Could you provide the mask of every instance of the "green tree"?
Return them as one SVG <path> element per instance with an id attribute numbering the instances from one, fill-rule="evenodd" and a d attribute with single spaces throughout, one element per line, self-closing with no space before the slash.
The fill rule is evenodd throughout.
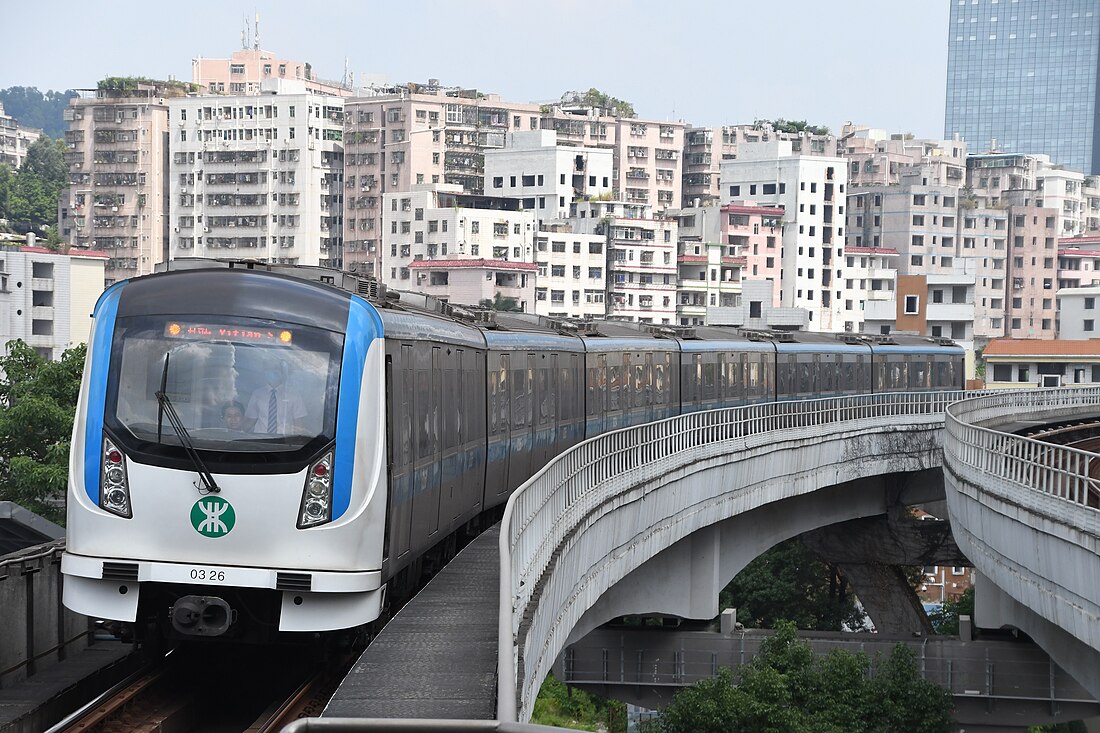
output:
<path id="1" fill-rule="evenodd" d="M 806 120 L 787 120 L 783 118 L 778 118 L 774 120 L 758 120 L 757 124 L 765 123 L 771 125 L 776 132 L 794 133 L 806 132 L 817 135 L 827 135 L 831 132 L 827 126 L 809 125 Z"/>
<path id="2" fill-rule="evenodd" d="M 61 191 L 67 184 L 67 169 L 64 159 L 64 142 L 42 136 L 29 147 L 26 162 L 18 171 L 13 172 L 5 168 L 0 171 L 0 217 L 9 220 L 12 228 L 22 232 L 32 231 L 42 232 L 48 226 L 56 222 L 58 201 Z"/>
<path id="3" fill-rule="evenodd" d="M 940 608 L 928 614 L 928 618 L 937 634 L 950 635 L 957 635 L 959 631 L 959 617 L 964 614 L 973 618 L 974 612 L 974 590 L 972 586 L 964 591 L 957 599 L 947 599 Z"/>
<path id="4" fill-rule="evenodd" d="M 790 619 L 801 629 L 831 631 L 862 627 L 866 616 L 856 604 L 853 596 L 848 591 L 846 582 L 834 567 L 822 561 L 797 539 L 792 539 L 773 548 L 746 566 L 720 594 L 720 608 L 737 608 L 738 621 L 751 628 L 774 628 L 779 619 Z"/>
<path id="5" fill-rule="evenodd" d="M 879 733 L 901 730 L 923 733 L 943 733 L 954 729 L 949 692 L 919 677 L 913 653 L 905 646 L 898 644 L 887 658 L 876 661 L 877 673 L 871 677 L 871 665 L 866 654 L 837 650 L 815 659 L 807 643 L 798 639 L 793 623 L 780 622 L 775 633 L 762 644 L 760 655 L 741 669 L 741 681 L 735 686 L 733 673 L 727 669 L 678 693 L 671 704 L 662 711 L 654 727 L 660 733 L 745 733 L 763 731 L 778 733 Z"/>
<path id="6" fill-rule="evenodd" d="M 609 701 L 581 690 L 573 689 L 558 680 L 552 674 L 547 676 L 539 692 L 533 707 L 531 723 L 581 730 L 596 731 L 605 726 L 609 733 L 625 733 L 625 704 L 615 701 Z"/>
<path id="7" fill-rule="evenodd" d="M 480 307 L 491 308 L 494 310 L 504 312 L 520 312 L 522 311 L 517 298 L 502 296 L 499 292 L 494 294 L 493 300 L 488 299 L 484 299 L 479 302 Z"/>
<path id="8" fill-rule="evenodd" d="M 79 95 L 74 90 L 40 92 L 37 88 L 16 86 L 0 90 L 0 102 L 4 107 L 6 114 L 11 115 L 22 125 L 43 130 L 45 134 L 53 138 L 61 137 L 66 130 L 67 126 L 63 118 L 63 113 L 70 99 Z"/>
<path id="9" fill-rule="evenodd" d="M 584 92 L 570 91 L 562 95 L 562 102 L 577 104 L 610 110 L 613 115 L 626 118 L 633 118 L 637 116 L 632 104 L 628 102 L 609 95 L 595 88 L 591 88 Z"/>
<path id="10" fill-rule="evenodd" d="M 13 501 L 58 523 L 64 523 L 64 499 L 68 473 L 68 458 L 76 403 L 86 351 L 84 344 L 66 350 L 59 361 L 51 361 L 42 357 L 31 347 L 19 339 L 8 343 L 8 353 L 0 359 L 0 499 Z"/>

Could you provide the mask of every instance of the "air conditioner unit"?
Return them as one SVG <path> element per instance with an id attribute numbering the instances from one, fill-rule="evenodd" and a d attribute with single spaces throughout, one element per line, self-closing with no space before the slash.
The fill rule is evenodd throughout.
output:
<path id="1" fill-rule="evenodd" d="M 209 231 L 209 227 L 204 226 L 203 228 L 203 232 L 206 233 L 210 232 Z"/>
<path id="2" fill-rule="evenodd" d="M 178 227 L 174 227 L 174 231 L 175 233 L 179 233 L 180 231 L 180 227 L 176 226 Z"/>

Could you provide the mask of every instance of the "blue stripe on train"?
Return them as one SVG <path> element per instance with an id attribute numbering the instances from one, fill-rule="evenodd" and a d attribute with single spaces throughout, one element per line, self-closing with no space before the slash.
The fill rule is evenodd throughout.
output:
<path id="1" fill-rule="evenodd" d="M 384 338 L 384 327 L 380 317 L 374 307 L 361 298 L 353 296 L 350 301 L 342 361 L 336 430 L 335 463 L 333 469 L 333 496 L 332 519 L 337 519 L 345 513 L 350 505 L 354 467 L 354 457 L 363 379 L 368 349 L 375 340 Z M 372 406 L 379 410 L 383 406 Z"/>
<path id="2" fill-rule="evenodd" d="M 101 467 L 104 413 L 112 343 L 119 302 L 125 280 L 111 286 L 101 296 L 93 312 L 94 326 L 92 351 L 89 356 L 91 360 L 84 432 L 84 475 L 85 491 L 94 504 L 99 505 L 100 471 Z"/>

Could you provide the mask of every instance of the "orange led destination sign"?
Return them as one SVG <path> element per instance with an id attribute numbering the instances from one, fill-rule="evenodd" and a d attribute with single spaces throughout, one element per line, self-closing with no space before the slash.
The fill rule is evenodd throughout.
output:
<path id="1" fill-rule="evenodd" d="M 165 336 L 176 339 L 201 340 L 217 340 L 256 343 L 269 343 L 279 345 L 288 345 L 292 343 L 293 333 L 288 329 L 243 327 L 220 324 L 177 322 L 169 322 L 165 328 Z"/>

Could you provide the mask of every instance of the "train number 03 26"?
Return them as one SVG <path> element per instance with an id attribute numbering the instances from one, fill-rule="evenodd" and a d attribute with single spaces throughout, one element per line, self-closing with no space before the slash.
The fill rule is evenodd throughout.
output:
<path id="1" fill-rule="evenodd" d="M 224 582 L 226 575 L 224 570 L 209 568 L 192 568 L 190 571 L 190 576 L 192 580 L 215 582 Z"/>

